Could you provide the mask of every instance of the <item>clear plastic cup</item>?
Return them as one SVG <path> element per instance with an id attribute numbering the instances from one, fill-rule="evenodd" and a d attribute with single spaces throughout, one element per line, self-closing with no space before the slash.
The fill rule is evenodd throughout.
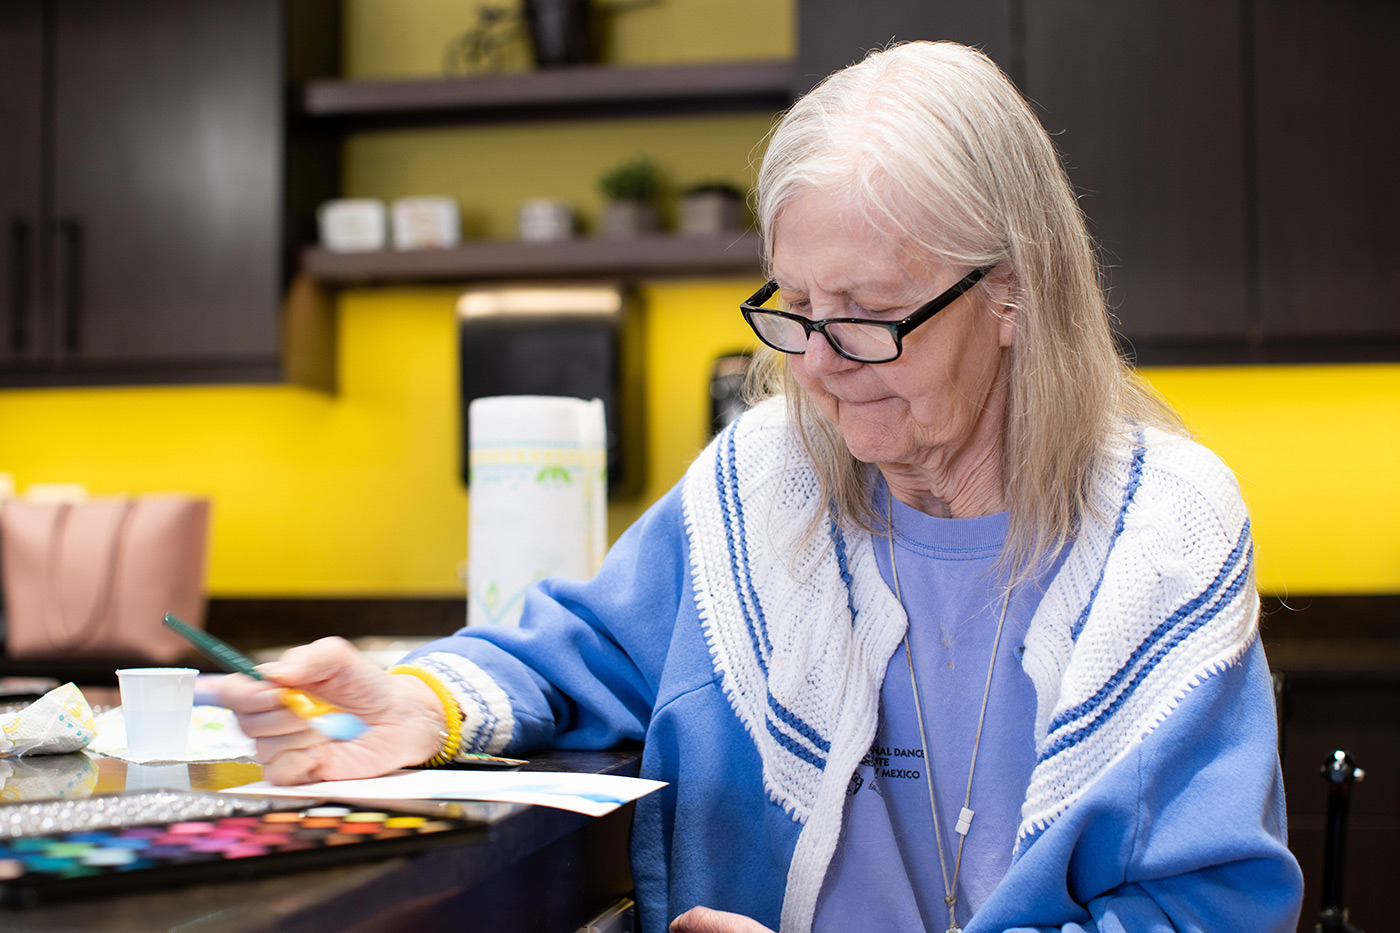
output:
<path id="1" fill-rule="evenodd" d="M 188 743 L 197 670 L 190 668 L 134 668 L 117 670 L 129 754 L 134 761 L 176 760 L 185 754 Z"/>

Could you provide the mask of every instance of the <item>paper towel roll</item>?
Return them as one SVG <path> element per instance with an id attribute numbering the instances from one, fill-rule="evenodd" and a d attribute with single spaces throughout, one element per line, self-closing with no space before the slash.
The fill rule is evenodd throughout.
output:
<path id="1" fill-rule="evenodd" d="M 468 407 L 470 485 L 468 579 L 468 624 L 517 625 L 527 589 L 549 575 L 585 579 L 597 572 L 606 548 L 606 433 L 603 401 L 541 396 L 501 396 L 475 399 Z"/>

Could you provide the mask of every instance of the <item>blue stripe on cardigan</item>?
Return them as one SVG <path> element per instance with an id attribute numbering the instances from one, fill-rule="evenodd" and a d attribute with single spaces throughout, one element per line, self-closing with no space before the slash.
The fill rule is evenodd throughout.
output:
<path id="1" fill-rule="evenodd" d="M 728 456 L 717 456 L 715 466 L 718 500 L 722 514 L 732 579 L 743 616 L 753 647 L 755 656 L 766 678 L 768 671 L 767 660 L 772 648 L 766 644 L 766 638 L 761 640 L 750 607 L 761 616 L 762 608 L 752 588 L 747 557 L 746 546 L 736 545 L 736 528 L 741 542 L 744 531 L 742 509 L 739 500 L 737 485 L 726 465 L 732 470 L 734 457 L 734 434 L 737 422 L 726 431 L 721 443 Z M 731 511 L 729 491 L 733 491 L 734 505 Z M 743 554 L 738 553 L 743 546 Z"/>
<path id="2" fill-rule="evenodd" d="M 745 523 L 741 498 L 739 492 L 735 436 L 737 423 L 728 428 L 721 439 L 722 454 L 716 457 L 716 480 L 719 503 L 723 516 L 732 580 L 757 661 L 767 680 L 768 670 L 767 660 L 772 651 L 761 602 L 753 585 L 747 548 Z M 816 730 L 785 707 L 769 692 L 767 696 L 770 713 L 805 738 L 823 753 L 829 753 L 830 745 Z M 825 759 L 812 752 L 781 730 L 766 716 L 766 728 L 789 752 L 820 769 L 825 768 Z"/>
<path id="3" fill-rule="evenodd" d="M 727 486 L 732 491 L 734 506 L 740 530 L 739 541 L 747 589 L 757 613 L 757 631 L 765 652 L 770 657 L 772 653 L 772 646 L 767 630 L 766 619 L 753 586 L 747 544 L 746 524 L 743 505 L 739 492 L 736 447 L 733 434 L 729 439 L 726 465 L 728 482 Z"/>
<path id="4" fill-rule="evenodd" d="M 815 730 L 777 701 L 770 692 L 768 696 L 769 707 L 776 717 L 803 736 L 825 755 L 830 753 L 830 743 L 826 740 Z M 817 765 L 824 768 L 824 761 Z M 773 728 L 770 720 L 770 732 Z"/>
<path id="5" fill-rule="evenodd" d="M 1039 758 L 1037 764 L 1042 763 L 1085 740 L 1097 730 L 1126 700 L 1165 657 L 1190 635 L 1215 617 L 1234 600 L 1249 579 L 1253 553 L 1222 594 L 1219 599 L 1197 618 L 1173 634 L 1131 680 L 1120 695 L 1092 721 L 1083 727 L 1056 740 Z"/>
<path id="6" fill-rule="evenodd" d="M 852 626 L 854 627 L 856 615 L 856 611 L 854 603 L 854 580 L 849 568 L 845 540 L 833 514 L 830 514 L 830 535 L 832 539 L 838 564 L 839 575 L 845 587 L 849 614 Z M 829 511 L 834 513 L 834 503 Z"/>
<path id="7" fill-rule="evenodd" d="M 1122 667 L 1092 696 L 1080 704 L 1056 716 L 1048 728 L 1047 734 L 1052 734 L 1072 722 L 1083 717 L 1093 708 L 1101 704 L 1117 687 L 1147 652 L 1184 618 L 1193 613 L 1215 594 L 1233 572 L 1250 540 L 1248 519 L 1237 541 L 1221 569 L 1204 590 L 1178 608 L 1161 623 L 1149 635 L 1133 652 Z"/>
<path id="8" fill-rule="evenodd" d="M 1142 470 L 1146 452 L 1144 431 L 1139 430 L 1135 436 L 1135 443 L 1127 481 L 1117 518 L 1103 562 L 1087 603 L 1071 627 L 1071 640 L 1077 643 L 1103 581 L 1111 553 L 1125 526 L 1126 513 L 1140 485 Z"/>
<path id="9" fill-rule="evenodd" d="M 765 725 L 768 731 L 788 752 L 819 769 L 824 771 L 826 763 L 825 759 L 815 754 L 783 732 L 770 720 L 765 720 Z"/>

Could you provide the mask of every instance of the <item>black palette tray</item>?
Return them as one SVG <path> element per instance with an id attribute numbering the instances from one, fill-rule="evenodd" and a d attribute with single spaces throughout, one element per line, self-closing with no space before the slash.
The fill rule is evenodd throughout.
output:
<path id="1" fill-rule="evenodd" d="M 397 801 L 392 807 L 284 798 L 273 799 L 186 791 L 137 791 L 64 800 L 0 805 L 0 903 L 7 907 L 26 907 L 61 899 L 108 894 L 126 894 L 190 883 L 236 880 L 406 854 L 487 836 L 482 821 L 458 815 L 460 808 Z"/>

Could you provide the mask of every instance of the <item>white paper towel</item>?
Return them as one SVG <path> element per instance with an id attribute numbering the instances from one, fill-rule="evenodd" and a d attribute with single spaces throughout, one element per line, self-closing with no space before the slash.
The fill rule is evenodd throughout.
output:
<path id="1" fill-rule="evenodd" d="M 606 465 L 604 405 L 600 400 L 539 396 L 499 396 L 473 400 L 468 407 L 470 487 L 468 578 L 468 624 L 518 624 L 526 591 L 534 583 L 550 575 L 585 579 L 597 572 L 606 548 Z"/>

